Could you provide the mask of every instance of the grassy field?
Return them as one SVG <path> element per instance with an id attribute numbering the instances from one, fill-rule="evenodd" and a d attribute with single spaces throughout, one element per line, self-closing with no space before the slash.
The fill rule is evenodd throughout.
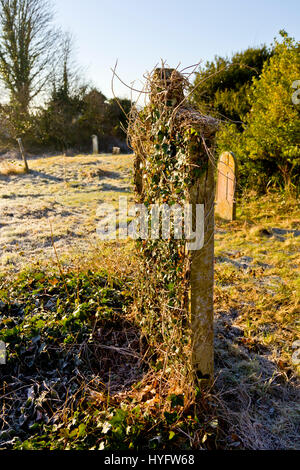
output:
<path id="1" fill-rule="evenodd" d="M 32 172 L 27 175 L 2 175 L 0 181 L 0 263 L 1 267 L 0 298 L 1 339 L 7 344 L 8 364 L 0 367 L 2 378 L 0 395 L 2 422 L 0 426 L 0 448 L 35 449 L 188 449 L 299 449 L 299 366 L 297 362 L 299 346 L 299 272 L 300 212 L 296 200 L 283 194 L 271 193 L 265 196 L 249 194 L 238 201 L 237 221 L 230 223 L 216 220 L 215 301 L 215 327 L 216 377 L 213 389 L 204 394 L 198 393 L 197 403 L 187 404 L 181 394 L 167 392 L 160 371 L 154 370 L 132 309 L 135 285 L 138 281 L 138 263 L 132 242 L 100 243 L 96 236 L 96 210 L 99 202 L 117 202 L 120 194 L 131 196 L 132 156 L 100 156 L 38 158 L 29 162 Z"/>
<path id="2" fill-rule="evenodd" d="M 53 240 L 57 252 L 63 260 L 69 255 L 73 258 L 75 254 L 87 253 L 97 242 L 95 225 L 96 211 L 99 204 L 104 202 L 117 203 L 119 195 L 129 194 L 131 190 L 130 182 L 132 170 L 131 166 L 132 156 L 123 156 L 119 159 L 106 155 L 96 156 L 86 156 L 66 157 L 62 156 L 34 159 L 29 162 L 31 172 L 26 175 L 2 175 L 0 166 L 0 210 L 1 214 L 0 227 L 0 268 L 7 270 L 18 270 L 30 261 L 41 261 L 50 259 L 54 257 Z"/>

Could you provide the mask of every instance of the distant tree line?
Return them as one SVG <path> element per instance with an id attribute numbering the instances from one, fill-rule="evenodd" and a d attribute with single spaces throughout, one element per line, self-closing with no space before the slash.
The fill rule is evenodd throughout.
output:
<path id="1" fill-rule="evenodd" d="M 289 37 L 285 31 L 281 31 L 281 41 L 276 40 L 269 49 L 264 45 L 257 48 L 250 48 L 229 58 L 217 57 L 199 70 L 195 80 L 192 100 L 201 111 L 216 116 L 220 121 L 220 127 L 217 136 L 217 156 L 224 151 L 234 151 L 239 164 L 239 188 L 254 188 L 259 191 L 263 191 L 272 186 L 299 190 L 300 150 L 300 101 L 291 98 L 298 93 L 295 89 L 296 83 L 300 83 L 300 43 Z"/>
<path id="2" fill-rule="evenodd" d="M 11 145 L 16 145 L 16 139 L 21 137 L 28 151 L 54 150 L 63 151 L 70 149 L 82 151 L 90 150 L 92 134 L 98 135 L 100 142 L 100 150 L 109 151 L 114 145 L 126 150 L 126 116 L 132 104 L 126 99 L 107 99 L 100 91 L 86 83 L 73 58 L 72 36 L 63 33 L 54 26 L 54 17 L 50 0 L 0 0 L 0 81 L 2 94 L 0 98 L 0 150 Z M 292 96 L 300 79 L 300 44 L 281 30 L 281 40 L 275 40 L 273 45 L 247 49 L 228 58 L 217 57 L 200 68 L 195 79 L 192 101 L 201 111 L 219 117 L 220 126 L 217 136 L 217 155 L 226 150 L 234 152 L 239 164 L 239 187 L 252 187 L 262 191 L 271 186 L 294 188 L 299 188 L 300 148 L 300 110 L 299 99 L 292 101 Z"/>
<path id="3" fill-rule="evenodd" d="M 15 144 L 16 138 L 21 137 L 27 150 L 38 151 L 45 149 L 63 151 L 71 148 L 82 151 L 91 149 L 91 137 L 94 133 L 99 137 L 100 149 L 107 151 L 114 145 L 121 146 L 123 151 L 126 150 L 126 117 L 121 109 L 128 113 L 132 104 L 126 99 L 108 99 L 97 89 L 85 83 L 84 79 L 73 58 L 73 48 L 71 35 L 63 33 L 54 26 L 54 16 L 51 3 L 47 0 L 0 0 L 0 79 L 2 87 L 2 102 L 0 106 L 0 150 Z"/>

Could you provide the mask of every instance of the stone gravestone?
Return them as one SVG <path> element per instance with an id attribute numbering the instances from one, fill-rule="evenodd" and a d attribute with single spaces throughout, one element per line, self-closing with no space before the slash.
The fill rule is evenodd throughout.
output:
<path id="1" fill-rule="evenodd" d="M 237 175 L 237 165 L 235 155 L 231 152 L 224 152 L 221 156 L 219 160 L 217 171 L 216 207 L 215 211 L 217 215 L 223 219 L 230 221 L 235 220 L 236 216 L 236 206 L 235 195 Z"/>
<path id="2" fill-rule="evenodd" d="M 214 165 L 209 156 L 202 146 L 192 144 L 192 138 L 185 150 L 197 165 L 203 166 L 206 170 L 197 178 L 189 178 L 195 182 L 187 188 L 185 202 L 191 204 L 194 208 L 198 205 L 202 205 L 204 209 L 203 217 L 204 225 L 204 243 L 203 247 L 190 251 L 185 246 L 185 256 L 189 266 L 189 296 L 187 309 L 192 338 L 191 344 L 192 348 L 191 364 L 194 372 L 203 385 L 213 383 L 214 365 L 214 332 L 213 328 L 214 306 L 214 298 L 213 294 L 214 284 L 214 200 L 215 196 Z M 166 93 L 150 94 L 150 101 L 157 96 L 167 96 L 171 106 L 176 110 L 174 121 L 174 126 L 178 126 L 184 134 L 196 128 L 200 135 L 204 135 L 207 147 L 212 149 L 218 124 L 215 119 L 208 116 L 204 116 L 195 110 L 185 106 L 184 93 L 183 87 L 178 86 L 173 88 L 171 79 L 174 69 L 156 69 L 155 73 L 156 81 L 152 89 L 166 89 Z M 145 167 L 142 163 L 140 152 L 142 145 L 135 148 L 136 157 L 135 162 L 135 180 L 136 188 L 142 203 L 147 191 L 147 183 L 143 173 Z M 159 105 L 159 97 L 157 101 L 153 101 L 153 107 Z"/>
<path id="3" fill-rule="evenodd" d="M 93 154 L 98 154 L 99 152 L 98 141 L 98 137 L 97 135 L 93 135 L 92 137 L 93 149 Z"/>
<path id="4" fill-rule="evenodd" d="M 120 155 L 121 151 L 122 150 L 118 147 L 113 147 L 113 152 L 112 150 L 113 155 Z"/>

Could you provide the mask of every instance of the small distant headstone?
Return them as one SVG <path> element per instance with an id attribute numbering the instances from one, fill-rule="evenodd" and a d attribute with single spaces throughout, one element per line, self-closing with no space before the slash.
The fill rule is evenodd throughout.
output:
<path id="1" fill-rule="evenodd" d="M 292 364 L 296 366 L 300 366 L 300 349 L 299 349 L 293 353 L 292 358 Z"/>
<path id="2" fill-rule="evenodd" d="M 120 155 L 121 149 L 118 147 L 113 147 L 113 153 L 112 151 L 113 155 Z"/>
<path id="3" fill-rule="evenodd" d="M 295 350 L 297 350 L 293 353 L 292 357 L 292 361 L 293 365 L 299 366 L 300 364 L 300 340 L 296 340 L 292 345 L 292 349 Z"/>
<path id="4" fill-rule="evenodd" d="M 224 152 L 221 156 L 219 160 L 217 171 L 216 207 L 215 211 L 217 215 L 226 220 L 230 221 L 235 220 L 236 216 L 236 206 L 235 195 L 237 175 L 237 165 L 235 155 L 231 152 Z"/>
<path id="5" fill-rule="evenodd" d="M 93 154 L 98 154 L 99 152 L 98 140 L 98 136 L 97 135 L 93 135 L 92 137 L 93 149 Z"/>
<path id="6" fill-rule="evenodd" d="M 300 340 L 295 340 L 297 341 L 294 341 L 292 345 L 292 349 L 300 349 Z"/>

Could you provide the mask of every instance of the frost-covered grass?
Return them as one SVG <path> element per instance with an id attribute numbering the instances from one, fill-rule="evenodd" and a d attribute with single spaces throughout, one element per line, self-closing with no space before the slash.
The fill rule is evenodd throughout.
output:
<path id="1" fill-rule="evenodd" d="M 98 243 L 95 238 L 95 214 L 98 200 L 117 203 L 119 194 L 131 193 L 132 156 L 80 156 L 43 159 L 30 162 L 32 174 L 0 179 L 2 270 L 0 290 L 0 337 L 7 345 L 9 362 L 6 367 L 0 366 L 1 382 L 1 418 L 0 440 L 2 448 L 51 449 L 215 449 L 298 449 L 299 421 L 299 369 L 293 359 L 295 341 L 299 339 L 299 313 L 300 213 L 296 200 L 286 195 L 271 193 L 262 197 L 248 194 L 238 201 L 237 220 L 231 223 L 216 220 L 215 307 L 215 326 L 216 380 L 213 389 L 203 394 L 198 391 L 196 403 L 190 404 L 176 389 L 176 383 L 165 385 L 161 371 L 156 368 L 135 318 L 134 303 L 135 291 L 138 287 L 138 263 L 133 242 Z"/>
<path id="2" fill-rule="evenodd" d="M 71 258 L 78 252 L 88 252 L 91 247 L 97 245 L 96 228 L 96 212 L 99 203 L 108 202 L 116 204 L 120 195 L 130 194 L 131 188 L 130 184 L 132 171 L 132 156 L 124 155 L 117 156 L 105 155 L 96 156 L 81 155 L 73 157 L 59 156 L 29 160 L 30 174 L 0 175 L 0 269 L 18 271 L 32 261 L 52 259 L 54 255 L 53 244 L 54 239 L 58 254 L 65 258 L 69 253 Z"/>

